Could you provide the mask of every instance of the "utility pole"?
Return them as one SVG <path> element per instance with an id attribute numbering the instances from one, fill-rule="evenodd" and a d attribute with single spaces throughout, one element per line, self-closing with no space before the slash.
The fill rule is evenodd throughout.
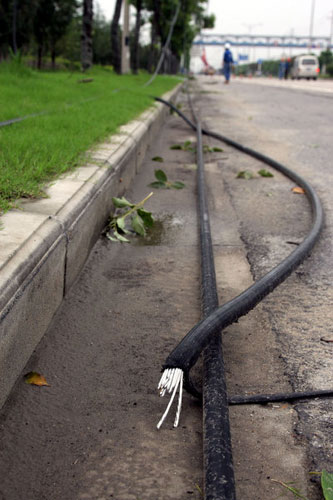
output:
<path id="1" fill-rule="evenodd" d="M 314 15 L 315 7 L 315 0 L 312 0 L 312 4 L 311 11 L 310 19 L 309 38 L 309 52 L 310 52 L 312 48 L 313 32 Z"/>
<path id="2" fill-rule="evenodd" d="M 123 0 L 123 22 L 122 39 L 121 62 L 121 74 L 130 73 L 130 61 L 129 38 L 129 12 L 130 8 L 128 0 Z"/>
<path id="3" fill-rule="evenodd" d="M 328 49 L 330 49 L 332 47 L 333 43 L 333 9 L 331 12 L 331 20 L 330 37 L 329 45 Z"/>

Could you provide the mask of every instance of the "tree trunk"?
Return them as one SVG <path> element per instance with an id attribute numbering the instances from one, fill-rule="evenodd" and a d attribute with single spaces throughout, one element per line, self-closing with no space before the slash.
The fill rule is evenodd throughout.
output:
<path id="1" fill-rule="evenodd" d="M 161 23 L 161 13 L 162 11 L 161 0 L 155 0 L 154 5 L 154 12 L 153 10 L 155 28 L 157 36 L 159 36 L 161 40 L 162 46 L 163 46 L 165 41 L 163 38 Z"/>
<path id="2" fill-rule="evenodd" d="M 83 71 L 85 71 L 91 67 L 93 59 L 92 42 L 92 36 L 93 14 L 93 0 L 84 0 L 83 5 L 83 19 L 82 23 L 81 44 L 81 66 Z"/>
<path id="3" fill-rule="evenodd" d="M 121 74 L 121 49 L 119 31 L 119 21 L 121 12 L 122 0 L 116 0 L 115 8 L 113 17 L 111 25 L 111 49 L 112 55 L 111 53 L 113 67 L 115 71 L 119 74 Z"/>
<path id="4" fill-rule="evenodd" d="M 137 74 L 138 73 L 139 65 L 139 42 L 141 23 L 142 0 L 137 0 L 136 6 L 137 10 L 136 17 L 136 21 L 134 37 L 133 56 L 133 74 Z"/>
<path id="5" fill-rule="evenodd" d="M 55 64 L 56 58 L 56 51 L 54 47 L 52 47 L 51 50 L 51 60 L 52 70 L 55 70 L 56 66 Z"/>
<path id="6" fill-rule="evenodd" d="M 12 21 L 12 33 L 13 51 L 15 55 L 17 52 L 17 0 L 13 0 L 13 4 Z"/>
<path id="7" fill-rule="evenodd" d="M 155 20 L 153 19 L 151 27 L 151 49 L 148 56 L 148 65 L 147 69 L 149 73 L 153 73 L 155 65 L 156 65 L 155 56 L 155 47 L 157 39 L 156 34 L 156 29 Z"/>
<path id="8" fill-rule="evenodd" d="M 40 43 L 38 44 L 37 59 L 37 67 L 39 71 L 42 67 L 42 59 L 43 47 L 42 43 Z"/>

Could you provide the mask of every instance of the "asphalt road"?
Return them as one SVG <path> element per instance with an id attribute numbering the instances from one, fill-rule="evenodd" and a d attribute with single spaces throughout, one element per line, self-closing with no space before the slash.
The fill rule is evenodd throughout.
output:
<path id="1" fill-rule="evenodd" d="M 202 498 L 201 408 L 197 402 L 186 394 L 179 429 L 172 429 L 172 417 L 158 433 L 155 428 L 166 403 L 157 397 L 156 388 L 161 364 L 172 348 L 200 318 L 200 286 L 196 210 L 195 157 L 192 151 L 170 150 L 172 144 L 195 140 L 194 134 L 176 116 L 170 116 L 157 141 L 148 152 L 142 169 L 126 196 L 131 200 L 139 201 L 151 190 L 147 185 L 154 180 L 154 169 L 163 167 L 170 179 L 184 181 L 185 190 L 157 190 L 146 208 L 152 210 L 158 222 L 147 240 L 125 245 L 109 242 L 101 235 L 84 270 L 64 302 L 23 373 L 34 370 L 44 374 L 51 387 L 40 388 L 28 386 L 20 378 L 0 416 L 0 500 L 36 500 L 113 499 L 124 500 Z M 286 87 L 285 82 L 244 81 L 223 85 L 222 78 L 201 79 L 194 85 L 195 105 L 205 125 L 276 159 L 299 172 L 316 188 L 326 211 L 326 224 L 321 240 L 308 260 L 257 308 L 225 331 L 223 336 L 229 392 L 234 394 L 332 388 L 332 343 L 323 341 L 332 339 L 332 158 L 331 123 L 333 99 L 332 94 Z M 256 173 L 263 166 L 222 144 L 223 152 L 206 154 L 207 179 L 220 303 L 235 296 L 288 254 L 307 232 L 311 217 L 306 197 L 291 192 L 293 184 L 275 172 L 273 178 L 262 178 Z M 327 469 L 333 472 L 332 449 L 332 399 L 288 405 L 284 404 L 232 408 L 230 412 L 238 499 L 244 500 L 276 499 L 284 490 L 270 479 L 293 482 L 311 500 L 320 499 L 319 488 L 309 480 L 309 471 Z M 250 169 L 255 177 L 250 180 L 236 178 L 237 172 Z M 186 97 L 182 95 L 182 109 L 188 113 Z M 152 161 L 153 156 L 163 156 L 163 164 Z"/>
<path id="2" fill-rule="evenodd" d="M 220 98 L 223 102 L 217 119 L 214 94 L 208 95 L 205 104 L 199 106 L 210 127 L 252 148 L 263 152 L 298 172 L 313 185 L 321 199 L 325 213 L 325 226 L 321 239 L 308 259 L 291 277 L 263 302 L 278 343 L 281 358 L 284 363 L 284 370 L 294 390 L 333 388 L 333 344 L 326 341 L 333 340 L 332 313 L 333 288 L 332 251 L 332 177 L 333 142 L 332 138 L 333 82 L 299 82 L 257 79 L 236 81 L 226 87 L 218 78 L 216 84 L 206 78 L 205 90 L 223 92 Z M 229 192 L 241 226 L 241 237 L 245 244 L 252 274 L 256 279 L 278 262 L 281 257 L 289 253 L 291 247 L 301 241 L 309 221 L 309 210 L 305 200 L 297 198 L 296 202 L 268 181 L 266 192 L 260 192 L 252 180 L 237 184 L 229 172 L 224 175 Z M 298 419 L 295 428 L 298 438 L 304 442 L 307 448 L 308 470 L 333 470 L 333 431 L 332 420 L 333 400 L 329 399 L 294 405 L 298 413 Z M 249 170 L 255 172 L 256 168 L 249 162 Z M 246 169 L 245 165 L 238 166 L 238 170 Z M 257 198 L 257 203 L 253 204 L 253 197 Z"/>

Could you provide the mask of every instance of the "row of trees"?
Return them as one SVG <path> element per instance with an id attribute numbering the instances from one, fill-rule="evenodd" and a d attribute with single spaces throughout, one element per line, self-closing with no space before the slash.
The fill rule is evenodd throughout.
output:
<path id="1" fill-rule="evenodd" d="M 319 58 L 319 62 L 321 74 L 326 74 L 333 77 L 333 55 L 330 49 L 326 49 L 320 53 Z M 267 75 L 278 76 L 279 70 L 280 60 L 264 60 L 261 66 L 261 70 L 262 74 Z M 249 63 L 245 64 L 239 65 L 236 68 L 236 74 L 241 75 L 255 74 L 258 69 L 258 63 Z M 292 64 L 295 56 L 290 59 L 290 64 Z"/>
<path id="2" fill-rule="evenodd" d="M 41 68 L 46 57 L 54 69 L 56 65 L 56 58 L 60 57 L 67 62 L 80 63 L 82 69 L 86 70 L 94 63 L 111 64 L 117 73 L 121 73 L 121 36 L 120 17 L 123 0 L 116 0 L 112 22 L 108 23 L 92 0 L 0 0 L 0 59 L 6 59 L 12 52 L 32 56 L 37 67 Z M 181 56 L 186 67 L 189 61 L 189 53 L 194 37 L 201 29 L 214 26 L 215 17 L 205 15 L 206 0 L 127 0 L 135 9 L 135 25 L 130 33 L 131 65 L 134 74 L 141 67 L 153 72 L 158 56 L 167 39 L 171 22 L 179 2 L 181 7 L 174 28 L 166 59 L 169 71 L 178 72 Z M 144 24 L 150 28 L 150 41 L 140 45 L 140 33 Z"/>

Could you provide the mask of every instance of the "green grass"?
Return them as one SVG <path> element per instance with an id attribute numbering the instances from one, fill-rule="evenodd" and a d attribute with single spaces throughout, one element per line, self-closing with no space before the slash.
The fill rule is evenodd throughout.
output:
<path id="1" fill-rule="evenodd" d="M 147 89 L 142 86 L 149 76 L 144 74 L 136 76 L 128 75 L 118 76 L 108 69 L 95 68 L 87 74 L 63 72 L 36 72 L 18 65 L 0 64 L 0 122 L 34 113 L 45 112 L 43 115 L 29 118 L 21 122 L 0 128 L 0 214 L 11 208 L 18 198 L 27 197 L 37 198 L 43 196 L 43 185 L 65 172 L 84 162 L 86 151 L 96 144 L 117 131 L 120 126 L 135 118 L 152 104 L 151 94 L 159 96 L 171 89 L 180 81 L 176 78 L 159 76 Z M 83 78 L 93 78 L 92 83 L 77 83 Z"/>

